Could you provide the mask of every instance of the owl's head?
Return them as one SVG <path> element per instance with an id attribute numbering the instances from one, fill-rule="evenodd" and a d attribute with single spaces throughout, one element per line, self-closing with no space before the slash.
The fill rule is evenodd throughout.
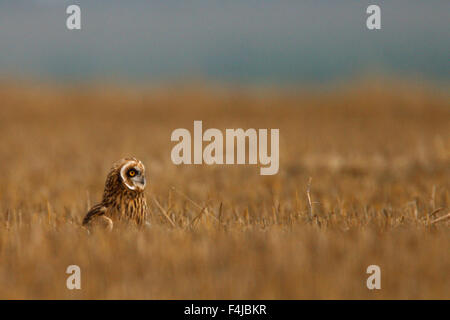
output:
<path id="1" fill-rule="evenodd" d="M 117 164 L 117 168 L 119 172 L 121 182 L 127 189 L 135 191 L 144 191 L 146 184 L 145 172 L 145 168 L 142 162 L 134 158 L 126 158 L 121 160 Z"/>

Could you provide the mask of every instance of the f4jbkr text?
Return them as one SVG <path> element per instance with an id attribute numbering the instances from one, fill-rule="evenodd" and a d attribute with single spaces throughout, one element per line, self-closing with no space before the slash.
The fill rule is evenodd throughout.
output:
<path id="1" fill-rule="evenodd" d="M 270 129 L 270 143 L 268 140 L 268 129 L 261 129 L 257 130 L 251 128 L 244 131 L 243 129 L 225 129 L 225 147 L 224 144 L 224 136 L 221 130 L 213 128 L 209 128 L 203 132 L 203 128 L 202 121 L 194 121 L 193 139 L 189 130 L 184 128 L 175 129 L 172 133 L 171 137 L 171 141 L 179 142 L 172 148 L 171 157 L 172 161 L 175 165 L 186 164 L 206 164 L 210 165 L 215 164 L 221 165 L 246 164 L 260 164 L 260 175 L 273 175 L 278 173 L 279 167 L 279 129 Z M 248 163 L 246 160 L 247 151 L 248 149 Z M 208 142 L 204 147 L 202 142 Z M 269 142 L 270 144 L 270 156 L 269 153 Z M 192 139 L 193 141 L 193 151 L 192 148 Z"/>

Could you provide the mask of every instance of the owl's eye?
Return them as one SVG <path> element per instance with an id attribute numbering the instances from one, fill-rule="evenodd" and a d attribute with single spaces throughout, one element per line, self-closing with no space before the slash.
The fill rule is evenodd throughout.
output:
<path id="1" fill-rule="evenodd" d="M 132 169 L 132 171 L 131 169 L 128 173 L 130 177 L 134 177 L 136 175 L 136 171 Z"/>

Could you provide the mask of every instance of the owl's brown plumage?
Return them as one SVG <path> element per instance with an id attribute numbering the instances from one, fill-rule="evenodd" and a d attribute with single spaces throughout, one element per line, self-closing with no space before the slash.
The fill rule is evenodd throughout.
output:
<path id="1" fill-rule="evenodd" d="M 83 219 L 83 226 L 89 226 L 96 224 L 102 224 L 112 230 L 113 223 L 120 221 L 123 222 L 133 222 L 138 225 L 144 225 L 147 213 L 147 206 L 144 191 L 146 185 L 145 172 L 145 168 L 141 161 L 134 158 L 125 158 L 115 163 L 108 174 L 105 185 L 102 202 L 92 207 Z"/>

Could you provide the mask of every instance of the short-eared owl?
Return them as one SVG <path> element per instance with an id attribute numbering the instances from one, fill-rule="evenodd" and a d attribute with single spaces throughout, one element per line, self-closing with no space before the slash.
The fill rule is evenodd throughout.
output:
<path id="1" fill-rule="evenodd" d="M 125 158 L 115 163 L 108 174 L 105 185 L 102 202 L 92 207 L 83 219 L 83 226 L 90 226 L 96 224 L 102 224 L 112 230 L 113 223 L 120 221 L 123 222 L 133 222 L 138 225 L 144 224 L 147 212 L 147 206 L 144 191 L 146 185 L 145 168 L 141 161 L 134 158 Z"/>

